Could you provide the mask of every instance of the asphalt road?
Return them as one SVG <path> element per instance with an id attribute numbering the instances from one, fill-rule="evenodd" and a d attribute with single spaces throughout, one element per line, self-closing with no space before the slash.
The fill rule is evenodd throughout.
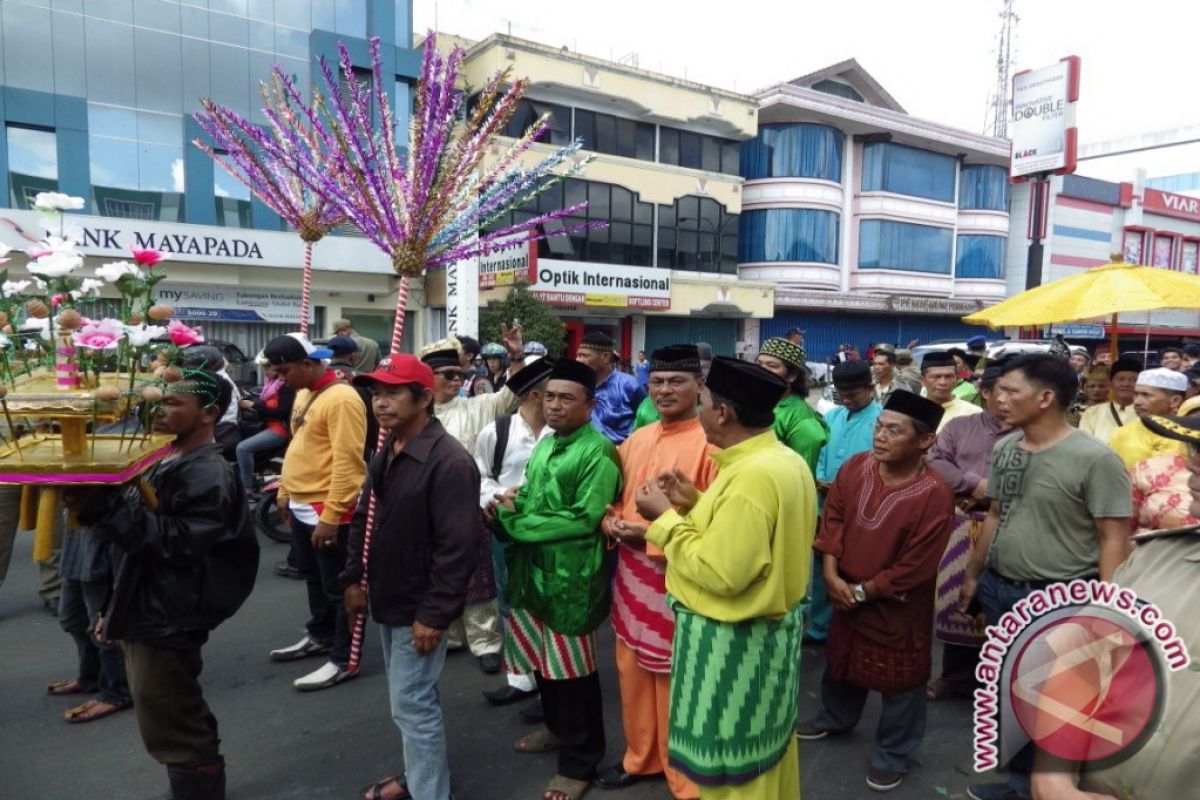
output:
<path id="1" fill-rule="evenodd" d="M 362 675 L 356 680 L 313 695 L 297 693 L 289 682 L 321 662 L 274 664 L 267 659 L 268 650 L 294 642 L 301 635 L 306 605 L 302 583 L 273 576 L 270 566 L 285 554 L 285 547 L 265 542 L 258 586 L 239 614 L 216 631 L 204 650 L 206 696 L 220 722 L 231 800 L 305 800 L 359 797 L 358 789 L 381 777 L 401 771 L 400 737 L 390 718 L 376 630 L 369 631 Z M 166 789 L 165 772 L 142 749 L 132 711 L 84 725 L 68 725 L 59 718 L 70 702 L 45 694 L 47 683 L 74 674 L 74 644 L 42 606 L 36 592 L 36 570 L 30 559 L 31 537 L 22 533 L 0 596 L 0 800 L 72 800 L 76 798 L 147 800 L 160 797 Z M 496 677 L 483 675 L 469 654 L 450 655 L 441 684 L 455 795 L 460 800 L 537 800 L 555 768 L 554 756 L 517 754 L 511 744 L 531 728 L 520 721 L 514 707 L 492 708 L 479 693 L 498 684 Z M 963 798 L 970 775 L 970 704 L 964 700 L 930 704 L 927 735 L 909 777 L 890 797 L 906 799 Z M 864 786 L 865 767 L 878 710 L 878 699 L 872 699 L 860 728 L 850 736 L 800 745 L 804 800 L 830 800 L 878 796 Z M 605 765 L 620 757 L 623 747 L 615 669 L 611 667 L 612 629 L 605 623 L 601 639 L 605 656 L 602 674 L 609 748 Z M 815 713 L 823 658 L 821 648 L 804 648 L 800 702 L 805 718 Z M 589 798 L 644 800 L 669 797 L 663 782 L 646 782 L 623 792 L 591 791 Z"/>

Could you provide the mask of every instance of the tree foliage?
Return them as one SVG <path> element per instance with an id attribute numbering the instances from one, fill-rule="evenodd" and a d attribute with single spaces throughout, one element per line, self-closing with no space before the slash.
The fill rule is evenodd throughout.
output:
<path id="1" fill-rule="evenodd" d="M 537 341 L 545 345 L 551 357 L 560 357 L 565 347 L 565 325 L 552 311 L 549 305 L 535 296 L 528 288 L 528 284 L 518 282 L 505 299 L 492 305 L 482 314 L 479 329 L 481 342 L 501 342 L 500 324 L 505 323 L 510 324 L 518 319 L 523 328 L 523 337 L 526 342 Z"/>

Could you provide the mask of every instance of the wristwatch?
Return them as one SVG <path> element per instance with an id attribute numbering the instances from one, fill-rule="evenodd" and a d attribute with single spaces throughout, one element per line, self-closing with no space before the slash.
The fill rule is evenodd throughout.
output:
<path id="1" fill-rule="evenodd" d="M 859 583 L 851 586 L 852 593 L 855 603 L 865 603 L 868 599 L 863 583 Z"/>

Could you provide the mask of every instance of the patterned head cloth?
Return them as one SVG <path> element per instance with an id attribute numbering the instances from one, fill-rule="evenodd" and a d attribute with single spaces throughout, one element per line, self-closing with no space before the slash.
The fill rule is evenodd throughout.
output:
<path id="1" fill-rule="evenodd" d="M 433 368 L 448 366 L 461 366 L 460 356 L 462 349 L 460 342 L 456 337 L 450 337 L 429 344 L 421 350 L 421 360 Z"/>
<path id="2" fill-rule="evenodd" d="M 1174 440 L 1184 442 L 1194 447 L 1200 447 L 1200 416 L 1163 416 L 1149 415 L 1139 419 L 1141 423 L 1155 434 Z"/>
<path id="3" fill-rule="evenodd" d="M 777 358 L 786 364 L 802 371 L 806 368 L 806 353 L 804 348 L 784 338 L 773 337 L 766 340 L 760 348 L 759 353 Z"/>
<path id="4" fill-rule="evenodd" d="M 588 350 L 605 353 L 613 353 L 615 348 L 615 343 L 613 339 L 602 332 L 594 331 L 586 334 L 578 346 L 579 349 Z"/>

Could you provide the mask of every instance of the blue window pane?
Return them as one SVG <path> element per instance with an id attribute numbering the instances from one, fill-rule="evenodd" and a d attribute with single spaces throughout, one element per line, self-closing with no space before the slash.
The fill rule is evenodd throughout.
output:
<path id="1" fill-rule="evenodd" d="M 863 145 L 862 191 L 883 191 L 953 203 L 957 160 L 950 156 L 886 142 L 868 142 Z"/>
<path id="2" fill-rule="evenodd" d="M 950 274 L 953 230 L 949 229 L 884 220 L 863 220 L 860 224 L 859 249 L 859 267 L 866 269 L 889 269 L 946 274 Z"/>
<path id="3" fill-rule="evenodd" d="M 1006 238 L 1002 236 L 976 235 L 959 235 L 957 241 L 955 276 L 959 278 L 992 279 L 1003 279 L 1006 244 Z"/>
<path id="4" fill-rule="evenodd" d="M 8 178 L 9 188 L 8 203 L 12 208 L 30 209 L 36 196 L 40 192 L 58 190 L 57 140 L 55 132 L 7 126 Z"/>
<path id="5" fill-rule="evenodd" d="M 94 187 L 134 189 L 139 188 L 138 167 L 138 146 L 136 141 L 110 138 L 93 135 L 89 137 L 89 152 L 91 181 Z"/>
<path id="6" fill-rule="evenodd" d="M 151 144 L 139 144 L 139 181 L 141 190 L 164 192 L 184 192 L 184 177 L 183 154 L 181 147 L 169 147 Z"/>
<path id="7" fill-rule="evenodd" d="M 9 126 L 7 130 L 8 158 L 8 167 L 11 172 L 36 177 L 56 180 L 58 176 L 57 153 L 57 138 L 54 131 L 41 130 Z"/>
<path id="8" fill-rule="evenodd" d="M 101 136 L 128 139 L 137 139 L 137 114 L 133 109 L 92 103 L 88 103 L 88 132 L 94 136 Z"/>
<path id="9" fill-rule="evenodd" d="M 822 125 L 800 123 L 794 124 L 760 126 L 758 136 L 742 144 L 741 173 L 748 179 L 780 177 L 805 177 L 841 182 L 844 135 L 837 129 Z"/>
<path id="10" fill-rule="evenodd" d="M 1008 210 L 1009 183 L 1008 172 L 1004 167 L 990 165 L 968 165 L 961 168 L 959 186 L 959 207 L 963 209 L 982 210 L 991 210 L 1004 212 Z"/>
<path id="11" fill-rule="evenodd" d="M 836 212 L 808 209 L 769 209 L 743 212 L 740 216 L 739 229 L 739 263 L 768 262 L 809 262 L 838 264 L 840 217 Z"/>
<path id="12" fill-rule="evenodd" d="M 214 165 L 214 185 L 215 195 L 219 198 L 225 198 L 246 201 L 250 201 L 250 191 L 241 181 L 235 178 L 219 165 Z"/>
<path id="13" fill-rule="evenodd" d="M 137 111 L 137 137 L 139 141 L 147 143 L 169 145 L 177 147 L 182 143 L 183 135 L 183 122 L 181 116 Z"/>

